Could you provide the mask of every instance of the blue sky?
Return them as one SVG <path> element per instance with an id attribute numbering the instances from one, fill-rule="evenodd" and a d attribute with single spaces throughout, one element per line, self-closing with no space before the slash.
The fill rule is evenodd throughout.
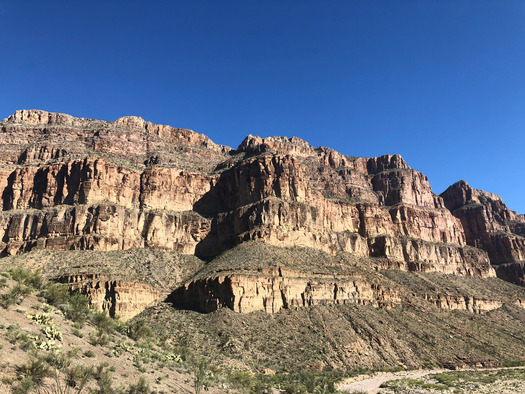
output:
<path id="1" fill-rule="evenodd" d="M 412 167 L 427 175 L 436 194 L 462 178 L 475 187 L 501 195 L 509 208 L 525 214 L 524 152 L 525 148 L 525 2 L 518 0 L 426 0 L 240 1 L 92 1 L 88 2 L 3 0 L 0 9 L 0 119 L 19 109 L 40 109 L 111 121 L 125 115 L 137 115 L 153 122 L 188 128 L 204 133 L 218 143 L 236 147 L 247 134 L 297 136 L 316 146 L 328 146 L 350 156 L 373 156 L 400 153 Z"/>

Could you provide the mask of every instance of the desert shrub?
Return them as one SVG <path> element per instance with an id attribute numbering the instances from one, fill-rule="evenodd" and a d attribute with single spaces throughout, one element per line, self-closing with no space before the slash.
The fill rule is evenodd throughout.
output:
<path id="1" fill-rule="evenodd" d="M 49 282 L 46 286 L 43 292 L 44 297 L 48 303 L 56 307 L 67 304 L 69 300 L 69 295 L 68 286 L 65 284 L 61 284 Z"/>
<path id="2" fill-rule="evenodd" d="M 30 358 L 27 363 L 21 365 L 16 367 L 17 374 L 21 377 L 31 379 L 33 383 L 37 386 L 41 384 L 45 377 L 51 376 L 51 371 L 48 364 L 44 360 L 36 358 Z"/>
<path id="3" fill-rule="evenodd" d="M 99 346 L 104 346 L 108 344 L 110 340 L 110 338 L 108 334 L 101 330 L 98 330 L 96 334 L 91 333 L 89 336 L 88 341 L 91 345 L 96 346 L 101 345 Z"/>
<path id="4" fill-rule="evenodd" d="M 203 389 L 206 390 L 211 383 L 213 378 L 213 373 L 210 371 L 208 363 L 204 360 L 199 361 L 194 367 L 194 389 L 196 394 L 200 394 Z"/>
<path id="5" fill-rule="evenodd" d="M 35 384 L 32 379 L 31 379 L 27 377 L 23 377 L 17 385 L 12 388 L 12 393 L 15 394 L 26 394 L 30 392 L 34 389 L 35 385 Z"/>
<path id="6" fill-rule="evenodd" d="M 8 271 L 10 277 L 19 283 L 29 287 L 33 289 L 38 290 L 42 288 L 44 282 L 40 270 L 37 270 L 33 272 L 25 269 L 21 267 L 17 267 Z"/>
<path id="7" fill-rule="evenodd" d="M 132 339 L 136 341 L 146 338 L 151 338 L 153 334 L 151 329 L 144 320 L 134 320 L 127 324 L 126 334 Z"/>
<path id="8" fill-rule="evenodd" d="M 66 284 L 48 283 L 48 284 L 43 292 L 44 297 L 48 303 L 58 308 L 63 312 L 65 317 L 68 319 L 81 324 L 86 320 L 90 310 L 89 305 L 89 301 L 86 296 L 77 291 L 70 293 Z"/>
<path id="9" fill-rule="evenodd" d="M 239 387 L 246 388 L 250 388 L 254 385 L 256 380 L 253 373 L 250 371 L 235 371 L 230 373 L 229 378 L 230 381 L 234 386 Z"/>
<path id="10" fill-rule="evenodd" d="M 39 359 L 47 363 L 48 365 L 57 370 L 65 370 L 70 364 L 70 360 L 68 356 L 64 352 L 61 348 L 60 350 L 54 350 L 43 354 L 38 356 Z"/>
<path id="11" fill-rule="evenodd" d="M 90 320 L 93 324 L 93 325 L 97 327 L 100 332 L 106 334 L 111 332 L 115 329 L 116 325 L 116 321 L 107 315 L 105 311 L 103 312 L 93 311 L 90 315 Z"/>
<path id="12" fill-rule="evenodd" d="M 77 388 L 81 390 L 85 383 L 92 377 L 93 373 L 93 367 L 88 367 L 80 365 L 76 365 L 76 366 L 68 368 L 66 372 L 66 384 L 70 387 Z"/>
<path id="13" fill-rule="evenodd" d="M 107 369 L 108 365 L 107 363 L 101 363 L 95 368 L 93 372 L 93 376 L 99 386 L 95 393 L 106 394 L 114 394 L 118 391 L 112 386 L 113 380 L 111 371 Z"/>
<path id="14" fill-rule="evenodd" d="M 19 324 L 14 325 L 7 326 L 7 330 L 5 335 L 8 340 L 11 344 L 18 344 L 21 349 L 27 351 L 36 349 L 34 342 L 34 338 L 26 332 L 21 331 Z"/>
<path id="15" fill-rule="evenodd" d="M 134 385 L 130 385 L 127 391 L 128 394 L 147 394 L 151 393 L 149 385 L 143 376 Z"/>
<path id="16" fill-rule="evenodd" d="M 72 330 L 72 334 L 80 338 L 83 338 L 84 336 L 84 335 L 79 329 L 73 328 Z"/>
<path id="17" fill-rule="evenodd" d="M 21 284 L 17 284 L 11 288 L 7 293 L 0 295 L 0 305 L 5 309 L 9 308 L 12 304 L 20 304 L 27 295 L 31 294 L 32 290 L 28 287 Z"/>
<path id="18" fill-rule="evenodd" d="M 75 322 L 83 323 L 86 319 L 90 310 L 88 298 L 84 295 L 77 291 L 70 294 L 68 306 L 64 312 L 66 318 Z"/>

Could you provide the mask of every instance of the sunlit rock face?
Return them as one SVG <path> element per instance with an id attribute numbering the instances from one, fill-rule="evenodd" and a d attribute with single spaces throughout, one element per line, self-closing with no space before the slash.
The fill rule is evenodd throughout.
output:
<path id="1" fill-rule="evenodd" d="M 465 181 L 460 181 L 451 186 L 441 195 L 447 208 L 452 212 L 454 216 L 460 219 L 464 230 L 467 242 L 470 245 L 484 250 L 488 253 L 491 263 L 495 265 L 498 277 L 514 283 L 523 285 L 525 281 L 523 266 L 525 259 L 525 215 L 519 215 L 508 209 L 499 196 L 470 187 Z"/>
<path id="2" fill-rule="evenodd" d="M 434 195 L 426 176 L 413 169 L 397 154 L 373 158 L 350 157 L 327 148 L 314 148 L 299 138 L 248 136 L 235 150 L 215 143 L 205 136 L 189 130 L 154 124 L 132 116 L 109 122 L 35 110 L 20 110 L 0 123 L 0 187 L 1 191 L 0 250 L 3 256 L 20 254 L 35 249 L 65 250 L 86 249 L 109 251 L 139 248 L 154 248 L 195 255 L 207 261 L 246 241 L 257 241 L 280 247 L 310 247 L 333 255 L 343 252 L 360 257 L 384 258 L 384 267 L 415 271 L 435 271 L 452 274 L 488 277 L 496 275 L 490 263 L 509 263 L 525 260 L 525 218 L 508 210 L 499 197 L 470 188 L 465 182 L 455 184 L 440 196 Z M 344 288 L 347 294 L 367 294 L 363 285 L 356 290 L 343 280 L 329 284 L 319 283 L 311 295 L 311 302 L 342 302 L 343 298 L 329 298 L 320 289 L 333 286 Z M 288 297 L 281 305 L 299 305 L 299 294 L 306 294 L 304 289 Z M 242 310 L 260 309 L 261 299 L 248 303 L 246 295 Z M 302 280 L 289 279 L 289 288 L 306 288 Z M 237 275 L 228 279 L 240 284 L 244 279 Z M 267 300 L 279 299 L 268 289 Z M 264 305 L 278 305 L 278 301 L 265 301 Z M 264 309 L 279 310 L 278 306 Z"/>

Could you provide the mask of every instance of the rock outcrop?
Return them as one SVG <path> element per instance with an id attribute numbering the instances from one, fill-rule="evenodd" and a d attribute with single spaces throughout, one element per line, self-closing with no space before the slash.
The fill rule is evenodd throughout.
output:
<path id="1" fill-rule="evenodd" d="M 463 310 L 478 314 L 493 310 L 499 308 L 503 305 L 503 302 L 495 300 L 482 299 L 474 297 L 464 296 L 452 296 L 445 294 L 440 294 L 436 295 L 425 295 L 424 299 L 428 301 L 441 309 L 458 310 Z"/>
<path id="2" fill-rule="evenodd" d="M 84 274 L 75 274 L 77 275 L 64 276 L 57 279 L 63 283 L 67 283 L 70 289 L 74 291 L 77 290 L 86 295 L 90 300 L 93 307 L 101 311 L 105 311 L 112 317 L 119 316 L 123 321 L 128 320 L 147 308 L 155 305 L 166 297 L 167 294 L 160 292 L 149 285 L 140 281 L 134 281 L 114 280 L 100 275 Z"/>
<path id="3" fill-rule="evenodd" d="M 179 307 L 199 310 L 203 312 L 210 312 L 223 307 L 228 307 L 236 312 L 245 313 L 256 311 L 264 311 L 270 313 L 274 313 L 284 309 L 322 304 L 348 304 L 371 305 L 378 307 L 390 307 L 400 303 L 399 295 L 395 291 L 386 288 L 378 283 L 370 283 L 365 279 L 358 277 L 307 275 L 292 270 L 276 267 L 277 268 L 261 269 L 236 274 L 211 277 L 190 282 L 173 293 L 170 298 L 175 305 Z"/>
<path id="4" fill-rule="evenodd" d="M 451 186 L 441 195 L 447 208 L 451 210 L 454 216 L 460 219 L 464 229 L 467 243 L 472 246 L 486 251 L 492 264 L 497 265 L 504 264 L 496 269 L 497 275 L 503 279 L 514 283 L 521 284 L 525 283 L 525 279 L 522 262 L 525 261 L 525 215 L 519 215 L 508 209 L 499 196 L 472 188 L 464 181 L 460 181 Z"/>
<path id="5" fill-rule="evenodd" d="M 0 215 L 0 252 L 2 256 L 14 255 L 37 249 L 63 250 L 78 249 L 109 251 L 139 248 L 156 248 L 194 255 L 208 261 L 239 244 L 254 240 L 281 247 L 309 247 L 335 255 L 342 252 L 358 257 L 385 259 L 378 269 L 398 269 L 486 277 L 496 276 L 490 263 L 515 262 L 525 259 L 525 218 L 509 211 L 497 196 L 473 190 L 465 184 L 456 184 L 439 197 L 433 193 L 426 176 L 413 169 L 397 154 L 365 159 L 347 156 L 327 148 L 314 148 L 299 138 L 248 136 L 235 150 L 216 144 L 207 137 L 189 130 L 154 124 L 137 117 L 125 117 L 109 122 L 35 110 L 21 110 L 0 122 L 0 182 L 2 211 Z M 237 310 L 278 310 L 285 305 L 308 305 L 313 303 L 366 302 L 382 306 L 380 289 L 347 279 L 313 282 L 306 277 L 292 276 L 285 281 L 271 272 L 260 282 L 247 272 L 205 279 L 186 286 L 187 293 L 196 295 L 194 288 L 208 288 L 210 305 L 228 305 Z M 130 284 L 114 283 L 107 288 L 133 288 Z M 341 288 L 339 295 L 328 295 L 328 288 Z M 244 295 L 236 294 L 246 281 Z M 102 297 L 93 291 L 93 300 Z"/>

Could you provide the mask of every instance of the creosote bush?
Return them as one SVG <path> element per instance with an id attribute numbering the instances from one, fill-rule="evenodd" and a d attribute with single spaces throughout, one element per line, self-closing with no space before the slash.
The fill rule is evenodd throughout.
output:
<path id="1" fill-rule="evenodd" d="M 132 339 L 136 341 L 142 339 L 151 338 L 153 334 L 151 329 L 144 320 L 133 320 L 126 325 L 126 334 Z"/>
<path id="2" fill-rule="evenodd" d="M 40 270 L 33 271 L 25 270 L 24 268 L 19 266 L 19 267 L 9 270 L 8 273 L 11 278 L 19 283 L 29 287 L 35 290 L 38 290 L 42 288 L 44 282 Z"/>
<path id="3" fill-rule="evenodd" d="M 26 378 L 30 379 L 34 385 L 40 385 L 45 378 L 51 375 L 51 371 L 49 365 L 44 360 L 37 358 L 30 358 L 27 363 L 21 365 L 16 368 L 17 375 L 23 379 Z"/>
<path id="4" fill-rule="evenodd" d="M 151 393 L 149 385 L 143 376 L 138 380 L 138 382 L 130 386 L 128 390 L 127 391 L 128 394 L 147 394 Z"/>
<path id="5" fill-rule="evenodd" d="M 62 311 L 67 319 L 83 324 L 87 318 L 90 311 L 89 302 L 86 296 L 80 293 L 79 291 L 69 292 L 67 284 L 61 284 L 49 282 L 44 289 L 43 294 L 48 303 L 56 307 Z"/>
<path id="6" fill-rule="evenodd" d="M 20 304 L 27 295 L 31 294 L 32 290 L 31 288 L 21 284 L 17 284 L 11 288 L 7 293 L 0 295 L 0 305 L 5 309 L 9 308 L 12 305 L 16 304 Z"/>

